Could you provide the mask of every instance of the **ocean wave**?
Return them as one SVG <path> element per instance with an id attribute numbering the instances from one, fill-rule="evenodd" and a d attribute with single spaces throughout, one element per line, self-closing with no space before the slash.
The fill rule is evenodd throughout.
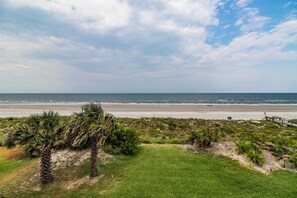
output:
<path id="1" fill-rule="evenodd" d="M 297 104 L 297 94 L 246 94 L 219 94 L 221 93 L 213 94 L 204 94 L 199 94 L 0 94 L 0 104 L 35 104 L 39 103 L 50 104 L 54 104 L 58 103 L 63 104 L 82 104 L 99 101 L 103 104 Z"/>

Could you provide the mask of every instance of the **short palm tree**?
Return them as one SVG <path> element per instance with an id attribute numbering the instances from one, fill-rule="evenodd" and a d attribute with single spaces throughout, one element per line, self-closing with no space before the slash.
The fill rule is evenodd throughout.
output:
<path id="1" fill-rule="evenodd" d="M 47 183 L 51 182 L 53 178 L 51 168 L 51 152 L 54 147 L 58 143 L 61 138 L 62 131 L 60 129 L 59 124 L 60 118 L 58 114 L 54 112 L 50 111 L 49 112 L 45 112 L 39 115 L 37 114 L 30 116 L 24 124 L 8 134 L 6 142 L 9 143 L 5 146 L 9 147 L 13 147 L 17 145 L 21 145 L 25 147 L 25 149 L 34 150 L 38 152 L 41 156 L 40 171 L 40 178 L 42 183 Z"/>
<path id="2" fill-rule="evenodd" d="M 113 116 L 104 112 L 100 103 L 91 103 L 83 106 L 82 108 L 82 112 L 74 114 L 71 119 L 67 130 L 66 131 L 66 139 L 70 140 L 73 146 L 77 147 L 85 145 L 91 148 L 90 167 L 90 177 L 94 177 L 98 175 L 97 156 L 99 147 L 103 145 L 109 133 L 111 133 L 115 128 L 115 124 Z"/>

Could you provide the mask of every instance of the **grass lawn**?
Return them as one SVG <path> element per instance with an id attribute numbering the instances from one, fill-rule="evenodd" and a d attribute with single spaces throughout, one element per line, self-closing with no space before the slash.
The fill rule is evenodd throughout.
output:
<path id="1" fill-rule="evenodd" d="M 18 187 L 19 183 L 19 182 L 22 178 L 22 175 L 27 173 L 28 169 L 36 160 L 32 160 L 27 158 L 19 159 L 20 152 L 16 149 L 10 151 L 1 147 L 0 148 L 0 197 L 2 198 L 3 194 L 2 193 L 12 192 Z"/>
<path id="2" fill-rule="evenodd" d="M 11 174 L 9 173 L 14 172 L 18 169 L 21 168 L 25 165 L 29 163 L 31 161 L 27 158 L 23 159 L 18 159 L 20 154 L 19 153 L 17 149 L 10 150 L 6 149 L 0 147 L 0 177 L 2 177 L 2 178 L 6 175 Z M 7 158 L 11 158 L 9 160 L 5 159 Z"/>
<path id="3" fill-rule="evenodd" d="M 142 146 L 139 154 L 132 157 L 120 156 L 105 165 L 101 164 L 101 173 L 102 177 L 96 184 L 92 185 L 86 184 L 71 190 L 66 190 L 60 187 L 58 181 L 51 185 L 43 188 L 40 192 L 21 193 L 13 196 L 34 197 L 136 197 L 234 197 L 295 197 L 297 194 L 297 174 L 283 171 L 274 172 L 270 175 L 265 175 L 241 166 L 236 162 L 224 157 L 213 156 L 212 154 L 202 153 L 197 154 L 186 152 L 174 145 L 146 145 Z M 72 177 L 81 177 L 88 174 L 88 166 L 83 164 Z"/>
<path id="4" fill-rule="evenodd" d="M 10 161 L 4 160 L 1 156 L 0 159 L 0 177 L 4 177 L 3 176 L 8 174 L 23 166 L 29 162 L 29 159 L 19 160 L 8 160 Z"/>

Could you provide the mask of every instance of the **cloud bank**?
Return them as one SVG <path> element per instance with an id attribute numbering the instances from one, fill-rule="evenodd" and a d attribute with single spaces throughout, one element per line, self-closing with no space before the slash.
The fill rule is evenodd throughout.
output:
<path id="1" fill-rule="evenodd" d="M 272 15 L 264 16 L 252 0 L 146 0 L 142 1 L 126 0 L 99 0 L 95 1 L 89 0 L 62 1 L 54 0 L 0 0 L 0 92 L 263 92 L 297 92 L 297 81 L 295 75 L 297 71 L 297 20 L 294 16 L 294 8 L 289 9 L 289 2 L 285 2 L 280 8 L 287 9 L 282 17 Z"/>

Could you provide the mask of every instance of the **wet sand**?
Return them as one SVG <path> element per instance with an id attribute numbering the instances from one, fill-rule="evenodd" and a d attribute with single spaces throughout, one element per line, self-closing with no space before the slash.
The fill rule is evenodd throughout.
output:
<path id="1" fill-rule="evenodd" d="M 163 117 L 186 118 L 216 119 L 227 119 L 228 115 L 235 119 L 250 119 L 259 120 L 264 117 L 264 112 L 266 112 L 267 116 L 279 116 L 291 119 L 297 119 L 297 105 L 274 105 L 258 104 L 256 105 L 242 104 L 169 104 L 103 104 L 103 108 L 108 112 L 111 113 L 117 117 L 129 117 L 133 118 L 148 117 Z M 82 104 L 76 103 L 38 103 L 34 104 L 0 104 L 0 117 L 25 117 L 35 113 L 40 113 L 49 110 L 57 111 L 61 115 L 70 115 L 74 112 L 79 112 Z"/>

